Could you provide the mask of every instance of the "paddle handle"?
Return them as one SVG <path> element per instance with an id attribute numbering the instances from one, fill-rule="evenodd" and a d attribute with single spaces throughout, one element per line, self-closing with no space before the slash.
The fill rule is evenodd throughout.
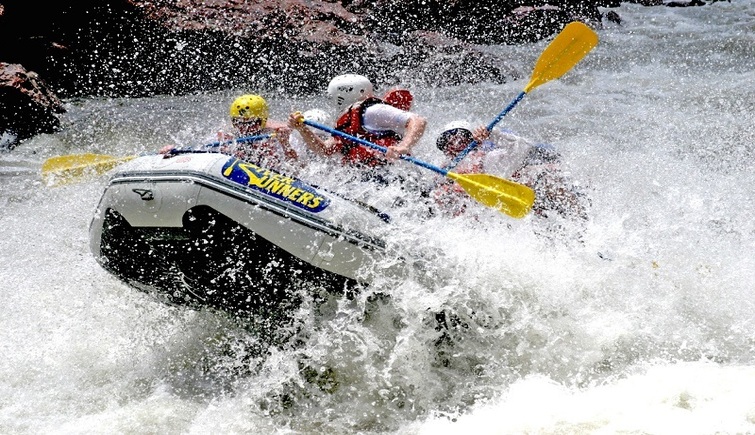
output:
<path id="1" fill-rule="evenodd" d="M 502 212 L 517 218 L 521 218 L 529 212 L 534 201 L 534 191 L 526 186 L 487 174 L 470 174 L 464 175 L 450 172 L 410 156 L 402 155 L 401 158 L 415 164 L 443 175 L 455 181 L 474 199 L 484 205 L 497 209 Z M 389 149 L 309 120 L 303 120 L 304 124 L 344 138 L 354 142 L 380 151 L 384 153 Z"/>
<path id="2" fill-rule="evenodd" d="M 521 91 L 514 100 L 511 101 L 507 107 L 496 116 L 486 128 L 490 132 L 502 119 L 507 114 L 523 99 L 526 94 L 526 91 Z M 467 156 L 479 143 L 474 139 L 470 144 L 455 157 L 446 167 L 447 170 L 451 170 Z"/>
<path id="3" fill-rule="evenodd" d="M 385 153 L 389 150 L 387 148 L 337 130 L 309 120 L 303 120 L 303 123 L 310 126 L 330 133 L 354 142 L 377 150 Z M 401 155 L 400 158 L 435 172 L 447 177 L 448 171 L 446 170 L 408 155 Z"/>
<path id="4" fill-rule="evenodd" d="M 492 130 L 502 119 L 504 117 L 523 99 L 527 92 L 521 91 L 514 100 L 512 100 L 506 108 L 497 115 L 495 119 L 492 120 L 490 124 L 486 127 L 488 131 L 492 131 Z"/>

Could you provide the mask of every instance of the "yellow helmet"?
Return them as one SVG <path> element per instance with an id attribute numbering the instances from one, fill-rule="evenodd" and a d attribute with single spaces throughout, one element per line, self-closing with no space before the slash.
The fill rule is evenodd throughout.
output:
<path id="1" fill-rule="evenodd" d="M 264 98 L 258 95 L 247 94 L 239 97 L 234 100 L 230 107 L 230 118 L 257 118 L 261 119 L 261 126 L 264 127 L 269 115 L 269 111 L 267 103 Z"/>

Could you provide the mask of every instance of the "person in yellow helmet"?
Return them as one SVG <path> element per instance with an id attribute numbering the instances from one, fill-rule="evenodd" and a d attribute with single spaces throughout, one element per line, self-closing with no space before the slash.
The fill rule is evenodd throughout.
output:
<path id="1" fill-rule="evenodd" d="M 224 147 L 221 151 L 230 153 L 242 159 L 270 169 L 279 170 L 284 163 L 298 165 L 298 154 L 289 142 L 291 130 L 286 124 L 274 121 L 269 119 L 269 108 L 265 99 L 259 95 L 251 94 L 246 94 L 238 97 L 230 104 L 229 113 L 233 128 L 233 133 L 227 133 L 219 132 L 218 137 L 219 141 L 232 141 L 240 138 L 264 135 L 271 135 L 267 139 L 251 142 L 244 142 L 232 143 Z"/>
<path id="2" fill-rule="evenodd" d="M 258 95 L 246 94 L 235 99 L 230 105 L 229 112 L 233 128 L 233 133 L 218 132 L 218 143 L 207 145 L 213 149 L 222 153 L 230 154 L 247 161 L 266 168 L 282 172 L 295 172 L 301 165 L 298 154 L 289 142 L 291 130 L 286 124 L 270 120 L 268 104 L 264 98 Z M 170 154 L 176 146 L 168 145 L 159 150 L 159 154 Z M 254 141 L 249 139 L 263 137 Z"/>

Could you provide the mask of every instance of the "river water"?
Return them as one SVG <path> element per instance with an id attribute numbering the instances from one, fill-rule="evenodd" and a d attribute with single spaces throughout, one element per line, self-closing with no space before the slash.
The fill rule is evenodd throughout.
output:
<path id="1" fill-rule="evenodd" d="M 755 1 L 735 0 L 702 7 L 672 8 L 624 5 L 617 10 L 625 22 L 599 30 L 600 44 L 568 74 L 531 91 L 501 123 L 525 137 L 557 145 L 572 176 L 586 187 L 593 206 L 580 243 L 543 237 L 536 218 L 515 220 L 497 213 L 401 222 L 387 243 L 410 246 L 433 260 L 423 271 L 399 280 L 383 278 L 353 301 L 335 299 L 315 312 L 301 310 L 302 344 L 272 348 L 261 356 L 255 334 L 219 313 L 166 306 L 116 280 L 96 263 L 88 248 L 88 225 L 106 179 L 101 177 L 52 188 L 40 180 L 40 163 L 55 155 L 92 152 L 121 156 L 153 151 L 165 144 L 195 145 L 214 140 L 213 133 L 225 121 L 227 105 L 240 90 L 205 95 L 119 100 L 68 100 L 63 132 L 38 137 L 0 156 L 0 431 L 9 434 L 70 433 L 197 433 L 597 434 L 620 433 L 667 434 L 755 433 L 755 205 Z M 414 155 L 433 163 L 441 162 L 432 140 L 445 123 L 459 117 L 486 124 L 523 88 L 545 43 L 491 48 L 507 55 L 523 78 L 506 84 L 414 89 L 417 111 L 429 116 L 429 131 Z M 322 104 L 316 97 L 295 98 L 271 96 L 273 117 Z M 405 169 L 432 179 L 435 175 L 406 164 Z M 433 313 L 446 312 L 444 328 Z"/>

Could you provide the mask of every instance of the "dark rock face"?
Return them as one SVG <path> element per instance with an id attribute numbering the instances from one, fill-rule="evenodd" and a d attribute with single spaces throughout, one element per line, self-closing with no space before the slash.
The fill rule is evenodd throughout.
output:
<path id="1" fill-rule="evenodd" d="M 56 132 L 60 125 L 57 115 L 65 111 L 61 102 L 45 85 L 34 72 L 28 72 L 21 65 L 0 63 L 0 147 L 11 149 L 18 143 L 37 134 Z"/>
<path id="2" fill-rule="evenodd" d="M 278 0 L 258 1 L 236 0 L 81 0 L 50 4 L 42 15 L 35 3 L 16 1 L 6 4 L 4 15 L 0 15 L 0 40 L 10 42 L 0 47 L 0 61 L 19 63 L 40 74 L 63 98 L 90 95 L 117 96 L 140 96 L 169 93 L 183 93 L 226 88 L 281 89 L 291 93 L 318 92 L 331 76 L 348 71 L 362 73 L 377 81 L 422 81 L 440 85 L 484 80 L 503 81 L 512 76 L 504 60 L 482 55 L 472 44 L 526 42 L 549 37 L 573 19 L 591 20 L 599 25 L 600 15 L 594 2 L 560 0 L 550 7 L 536 5 L 527 10 L 520 5 L 539 1 L 380 0 L 370 1 Z M 458 53 L 461 59 L 475 63 L 447 62 L 452 53 Z M 437 65 L 442 65 L 446 74 L 438 74 Z M 426 45 L 427 40 L 437 41 L 436 45 Z"/>
<path id="3" fill-rule="evenodd" d="M 158 94 L 177 94 L 235 88 L 255 89 L 292 94 L 309 94 L 323 91 L 331 77 L 348 71 L 368 75 L 378 87 L 416 83 L 440 85 L 486 81 L 503 82 L 519 75 L 506 66 L 506 62 L 480 50 L 473 44 L 498 43 L 518 43 L 547 38 L 573 19 L 600 20 L 596 4 L 580 0 L 559 0 L 554 8 L 535 5 L 529 10 L 521 10 L 522 3 L 539 3 L 539 0 L 486 0 L 472 1 L 450 0 L 225 0 L 84 0 L 57 2 L 43 6 L 34 2 L 0 0 L 0 62 L 6 62 L 3 77 L 17 77 L 19 69 L 8 64 L 20 65 L 44 78 L 53 94 L 35 76 L 25 72 L 27 80 L 4 80 L 0 85 L 0 131 L 13 131 L 17 141 L 56 128 L 61 106 L 55 98 L 38 98 L 43 95 L 67 98 L 86 96 L 146 96 Z M 23 89 L 38 89 L 31 94 Z M 27 108 L 29 98 L 35 103 Z"/>

